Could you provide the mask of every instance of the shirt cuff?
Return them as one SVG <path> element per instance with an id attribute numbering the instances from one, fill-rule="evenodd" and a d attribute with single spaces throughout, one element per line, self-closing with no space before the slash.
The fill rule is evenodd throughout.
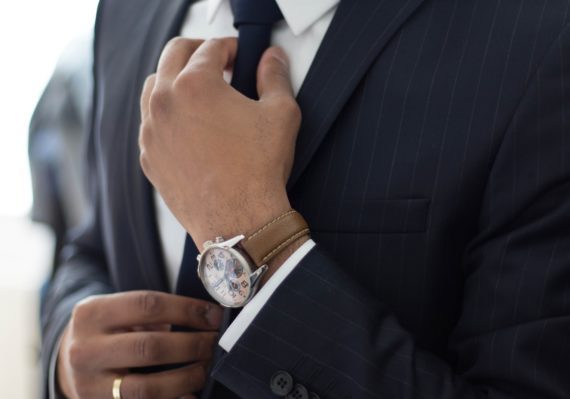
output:
<path id="1" fill-rule="evenodd" d="M 275 291 L 286 278 L 310 251 L 316 245 L 313 240 L 308 240 L 287 259 L 283 264 L 265 284 L 263 287 L 241 311 L 220 339 L 219 344 L 225 351 L 230 352 L 230 351 Z"/>

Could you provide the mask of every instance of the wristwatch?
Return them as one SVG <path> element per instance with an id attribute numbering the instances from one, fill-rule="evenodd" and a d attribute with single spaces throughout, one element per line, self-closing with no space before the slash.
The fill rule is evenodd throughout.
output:
<path id="1" fill-rule="evenodd" d="M 227 240 L 219 236 L 215 240 L 204 243 L 203 251 L 197 258 L 198 262 L 197 273 L 205 288 L 212 297 L 224 307 L 237 308 L 245 306 L 256 293 L 260 279 L 268 268 L 267 263 L 297 239 L 309 234 L 309 228 L 303 217 L 296 211 L 290 210 L 265 225 L 249 236 L 239 235 Z"/>

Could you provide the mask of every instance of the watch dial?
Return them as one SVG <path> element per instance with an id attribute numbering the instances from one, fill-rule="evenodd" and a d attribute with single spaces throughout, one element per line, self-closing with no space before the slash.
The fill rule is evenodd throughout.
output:
<path id="1" fill-rule="evenodd" d="M 238 259 L 234 257 L 230 251 L 220 248 L 211 248 L 203 255 L 206 257 L 203 264 L 202 273 L 204 282 L 209 288 L 209 290 L 219 302 L 227 306 L 238 306 L 244 303 L 248 299 L 250 292 L 249 274 L 244 272 L 244 268 Z"/>

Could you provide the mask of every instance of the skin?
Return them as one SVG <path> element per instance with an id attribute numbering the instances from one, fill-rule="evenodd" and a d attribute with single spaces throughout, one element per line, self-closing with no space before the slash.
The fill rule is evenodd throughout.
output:
<path id="1" fill-rule="evenodd" d="M 123 399 L 192 397 L 191 393 L 200 391 L 206 379 L 207 365 L 211 358 L 222 316 L 222 308 L 209 302 L 158 292 L 134 291 L 130 292 L 91 297 L 81 302 L 75 307 L 70 321 L 62 338 L 58 360 L 58 381 L 63 394 L 69 398 L 105 398 L 110 396 L 114 379 L 127 373 L 128 368 L 180 363 L 191 363 L 189 367 L 152 374 L 128 374 L 120 387 Z M 173 324 L 190 327 L 200 331 L 188 333 L 168 331 Z"/>
<path id="2" fill-rule="evenodd" d="M 260 100 L 254 101 L 244 96 L 223 80 L 223 72 L 232 65 L 237 49 L 237 39 L 231 38 L 202 41 L 178 38 L 167 45 L 160 59 L 157 72 L 146 80 L 141 100 L 142 122 L 140 130 L 140 160 L 143 171 L 162 196 L 172 212 L 189 233 L 199 249 L 206 240 L 221 235 L 227 237 L 250 233 L 291 208 L 285 188 L 292 168 L 295 143 L 301 120 L 300 110 L 295 100 L 291 86 L 287 59 L 283 51 L 275 47 L 268 49 L 262 58 L 258 70 L 258 89 Z"/>
<path id="3" fill-rule="evenodd" d="M 206 41 L 177 38 L 169 42 L 162 53 L 156 73 L 147 78 L 141 97 L 140 162 L 145 174 L 162 196 L 170 209 L 200 248 L 205 241 L 221 235 L 225 237 L 251 233 L 291 208 L 286 191 L 286 184 L 292 168 L 295 143 L 301 120 L 301 114 L 291 87 L 287 57 L 280 48 L 272 47 L 265 52 L 258 67 L 258 83 L 259 101 L 252 100 L 239 93 L 223 80 L 223 72 L 231 67 L 237 51 L 236 38 L 213 39 Z M 114 378 L 125 375 L 120 392 L 123 399 L 191 398 L 203 388 L 222 316 L 220 306 L 195 299 L 155 292 L 141 291 L 92 297 L 78 304 L 62 337 L 57 366 L 59 387 L 69 399 L 110 398 Z M 190 363 L 186 368 L 151 374 L 127 374 L 130 368 L 173 363 Z M 300 238 L 271 261 L 262 285 L 307 238 Z M 169 332 L 170 325 L 188 326 L 197 332 Z"/>

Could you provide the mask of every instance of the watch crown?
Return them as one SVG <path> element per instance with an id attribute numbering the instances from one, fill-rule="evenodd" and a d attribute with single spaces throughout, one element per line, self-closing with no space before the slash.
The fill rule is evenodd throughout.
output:
<path id="1" fill-rule="evenodd" d="M 214 242 L 217 244 L 224 242 L 224 238 L 220 236 L 218 237 L 216 237 Z"/>

